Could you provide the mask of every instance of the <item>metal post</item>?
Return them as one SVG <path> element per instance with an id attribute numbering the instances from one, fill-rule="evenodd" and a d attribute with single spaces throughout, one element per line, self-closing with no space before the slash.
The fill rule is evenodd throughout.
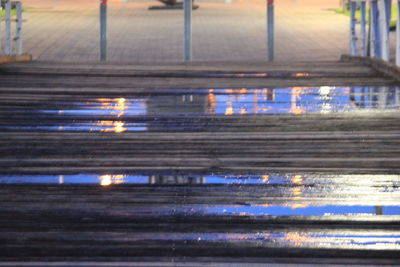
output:
<path id="1" fill-rule="evenodd" d="M 379 29 L 378 24 L 379 26 L 378 19 L 378 7 L 377 0 L 372 0 L 370 3 L 370 14 L 371 22 L 370 27 L 371 31 L 370 46 L 370 56 L 373 57 L 380 57 L 380 46 Z"/>
<path id="2" fill-rule="evenodd" d="M 192 0 L 184 0 L 184 62 L 188 62 L 192 61 Z"/>
<path id="3" fill-rule="evenodd" d="M 274 61 L 274 0 L 266 0 L 267 2 L 267 41 L 268 57 L 268 61 L 270 62 Z"/>
<path id="4" fill-rule="evenodd" d="M 22 44 L 22 6 L 21 2 L 16 2 L 16 23 L 15 42 L 15 54 L 18 55 L 22 55 L 23 51 Z"/>
<path id="5" fill-rule="evenodd" d="M 5 45 L 5 54 L 7 55 L 11 55 L 11 45 L 12 47 L 11 40 L 11 3 L 10 1 L 6 1 L 5 4 Z"/>
<path id="6" fill-rule="evenodd" d="M 368 19 L 367 26 L 368 24 L 367 33 L 366 47 L 367 53 L 366 57 L 371 57 L 371 39 L 372 33 L 371 28 L 372 30 L 371 24 L 372 20 L 371 19 L 371 11 L 368 15 Z M 369 8 L 370 10 L 370 5 Z"/>
<path id="7" fill-rule="evenodd" d="M 387 5 L 387 1 L 386 0 L 382 0 L 378 2 L 379 17 L 379 21 L 381 40 L 381 58 L 386 61 L 390 60 L 389 59 L 389 30 L 387 21 L 387 17 L 388 17 L 386 5 Z"/>
<path id="8" fill-rule="evenodd" d="M 356 24 L 356 20 L 355 15 L 357 4 L 356 2 L 352 1 L 351 0 L 350 7 L 350 34 L 349 38 L 350 44 L 349 48 L 350 48 L 349 54 L 352 56 L 356 56 L 357 54 L 357 43 Z"/>
<path id="9" fill-rule="evenodd" d="M 107 0 L 100 0 L 100 61 L 106 61 L 107 59 Z"/>
<path id="10" fill-rule="evenodd" d="M 400 0 L 398 0 L 397 3 L 397 12 L 396 29 L 396 65 L 399 66 L 400 66 Z"/>
<path id="11" fill-rule="evenodd" d="M 361 18 L 360 25 L 361 23 L 361 56 L 365 57 L 367 56 L 366 39 L 366 34 L 367 36 L 366 29 L 366 2 L 364 1 L 362 1 L 360 6 Z"/>
<path id="12" fill-rule="evenodd" d="M 388 31 L 390 31 L 391 13 L 392 5 L 392 0 L 384 0 L 386 9 L 386 19 L 387 23 Z"/>

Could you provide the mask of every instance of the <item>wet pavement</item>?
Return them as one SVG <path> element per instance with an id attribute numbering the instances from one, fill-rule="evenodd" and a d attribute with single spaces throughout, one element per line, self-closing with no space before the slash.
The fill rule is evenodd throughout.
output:
<path id="1" fill-rule="evenodd" d="M 201 71 L 215 66 L 176 66 L 140 71 L 131 66 L 89 65 L 72 66 L 63 64 L 59 69 L 32 64 L 1 67 L 0 103 L 0 261 L 110 261 L 165 262 L 170 263 L 190 261 L 228 262 L 333 263 L 392 264 L 398 262 L 400 245 L 400 123 L 400 89 L 398 82 L 380 76 L 366 67 L 345 63 L 326 63 L 323 68 L 306 63 L 290 67 L 291 71 L 282 71 L 274 66 L 250 66 L 251 71 L 242 72 L 247 66 L 234 66 L 235 71 Z"/>
<path id="2" fill-rule="evenodd" d="M 46 99 L 33 101 L 27 105 L 24 99 L 11 99 L 2 105 L 2 112 L 13 114 L 9 119 L 5 118 L 0 124 L 0 130 L 27 131 L 69 131 L 112 132 L 165 130 L 182 131 L 205 131 L 215 129 L 210 121 L 208 126 L 185 118 L 189 116 L 202 116 L 206 121 L 206 116 L 234 116 L 290 114 L 294 115 L 311 114 L 330 114 L 341 113 L 350 114 L 358 112 L 384 112 L 400 110 L 400 87 L 371 87 L 367 86 L 349 87 L 321 86 L 321 87 L 260 88 L 256 89 L 247 88 L 233 89 L 154 89 L 144 93 L 129 95 L 129 97 L 99 98 L 66 98 L 50 100 Z"/>

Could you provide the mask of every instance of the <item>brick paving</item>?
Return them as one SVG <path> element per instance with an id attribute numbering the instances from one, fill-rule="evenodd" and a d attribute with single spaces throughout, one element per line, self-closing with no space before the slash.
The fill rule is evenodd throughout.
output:
<path id="1" fill-rule="evenodd" d="M 24 43 L 25 51 L 33 54 L 34 58 L 46 61 L 94 61 L 98 59 L 98 0 L 81 0 L 73 2 L 69 0 L 27 0 L 23 2 L 25 8 Z M 262 61 L 266 58 L 265 13 L 265 0 L 233 0 L 232 3 L 198 1 L 200 8 L 194 12 L 193 23 L 193 61 Z M 182 60 L 182 28 L 183 16 L 181 10 L 148 10 L 149 6 L 158 2 L 142 1 L 125 2 L 114 0 L 109 0 L 108 61 L 135 62 L 174 62 Z M 338 0 L 277 0 L 276 5 L 276 61 L 336 60 L 347 51 L 348 21 L 346 16 L 335 14 L 331 9 L 339 6 Z"/>

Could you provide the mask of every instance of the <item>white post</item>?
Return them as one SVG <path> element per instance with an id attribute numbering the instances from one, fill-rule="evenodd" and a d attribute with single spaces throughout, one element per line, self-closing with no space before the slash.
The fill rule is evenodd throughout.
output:
<path id="1" fill-rule="evenodd" d="M 351 56 L 356 56 L 357 54 L 357 44 L 356 25 L 356 20 L 355 15 L 356 7 L 357 3 L 355 1 L 351 1 L 350 6 L 350 34 L 349 38 L 350 44 L 350 50 L 349 52 Z"/>
<path id="2" fill-rule="evenodd" d="M 388 15 L 387 13 L 386 2 L 385 0 L 380 0 L 382 1 L 378 1 L 379 18 L 379 22 L 381 39 L 381 58 L 385 61 L 389 61 L 389 30 L 387 21 Z"/>
<path id="3" fill-rule="evenodd" d="M 192 61 L 192 0 L 184 0 L 184 4 L 183 2 L 184 8 L 184 62 L 188 62 Z"/>
<path id="4" fill-rule="evenodd" d="M 15 54 L 17 55 L 21 55 L 23 50 L 22 47 L 22 7 L 21 2 L 16 2 L 16 25 L 15 42 Z"/>
<path id="5" fill-rule="evenodd" d="M 397 3 L 397 10 L 396 35 L 396 65 L 399 66 L 400 66 L 400 0 L 398 0 Z"/>
<path id="6" fill-rule="evenodd" d="M 366 37 L 366 3 L 365 1 L 361 1 L 360 11 L 361 13 L 361 22 L 360 20 L 361 28 L 361 55 L 362 57 L 366 57 L 367 56 Z"/>
<path id="7" fill-rule="evenodd" d="M 11 14 L 11 3 L 10 1 L 6 1 L 5 4 L 5 45 L 5 54 L 7 55 L 11 55 Z"/>

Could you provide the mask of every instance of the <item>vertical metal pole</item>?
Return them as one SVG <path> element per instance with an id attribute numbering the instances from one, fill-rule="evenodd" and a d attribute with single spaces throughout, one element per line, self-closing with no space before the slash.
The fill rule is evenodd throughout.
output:
<path id="1" fill-rule="evenodd" d="M 372 31 L 371 22 L 372 24 L 371 15 L 373 13 L 369 12 L 368 15 L 368 21 L 367 26 L 368 24 L 367 33 L 367 48 L 366 46 L 367 52 L 367 57 L 371 57 L 371 45 Z M 369 9 L 371 9 L 370 1 L 368 1 L 369 5 L 368 6 Z"/>
<path id="2" fill-rule="evenodd" d="M 192 0 L 184 0 L 184 62 L 188 62 L 192 61 Z"/>
<path id="3" fill-rule="evenodd" d="M 381 40 L 381 57 L 384 61 L 388 61 L 389 59 L 389 32 L 387 20 L 387 16 L 388 16 L 386 7 L 387 1 L 386 0 L 382 0 L 378 2 L 379 17 L 379 21 Z"/>
<path id="4" fill-rule="evenodd" d="M 17 17 L 16 24 L 15 43 L 15 51 L 17 55 L 21 55 L 23 53 L 22 42 L 22 6 L 21 2 L 16 2 L 16 19 Z"/>
<path id="5" fill-rule="evenodd" d="M 7 55 L 11 55 L 11 48 L 12 44 L 11 43 L 11 3 L 10 1 L 6 1 L 5 4 L 5 45 L 5 54 Z"/>
<path id="6" fill-rule="evenodd" d="M 386 16 L 388 31 L 390 31 L 391 14 L 392 4 L 392 0 L 384 0 L 386 9 Z"/>
<path id="7" fill-rule="evenodd" d="M 267 2 L 267 37 L 268 61 L 270 62 L 274 61 L 274 13 L 274 0 L 266 0 Z"/>
<path id="8" fill-rule="evenodd" d="M 100 61 L 106 61 L 107 59 L 107 0 L 100 0 Z"/>
<path id="9" fill-rule="evenodd" d="M 356 56 L 357 54 L 357 43 L 356 24 L 356 20 L 355 15 L 357 3 L 353 1 L 351 1 L 350 6 L 350 33 L 349 40 L 350 44 L 349 49 L 350 50 L 349 53 L 351 56 Z"/>
<path id="10" fill-rule="evenodd" d="M 366 29 L 366 2 L 362 0 L 360 8 L 361 16 L 361 22 L 360 20 L 361 26 L 361 55 L 362 57 L 366 57 L 367 56 L 366 39 L 366 34 L 367 36 Z"/>
<path id="11" fill-rule="evenodd" d="M 400 66 L 400 0 L 398 0 L 397 3 L 397 12 L 396 29 L 396 65 L 399 66 Z"/>
<path id="12" fill-rule="evenodd" d="M 376 33 L 377 28 L 376 26 L 378 22 L 377 23 L 378 14 L 377 7 L 377 3 L 375 0 L 370 2 L 370 20 L 371 22 L 369 26 L 370 28 L 371 33 L 370 42 L 370 51 L 371 49 L 370 56 L 373 57 L 377 57 L 377 43 L 378 43 L 376 38 L 377 36 L 377 31 Z"/>

